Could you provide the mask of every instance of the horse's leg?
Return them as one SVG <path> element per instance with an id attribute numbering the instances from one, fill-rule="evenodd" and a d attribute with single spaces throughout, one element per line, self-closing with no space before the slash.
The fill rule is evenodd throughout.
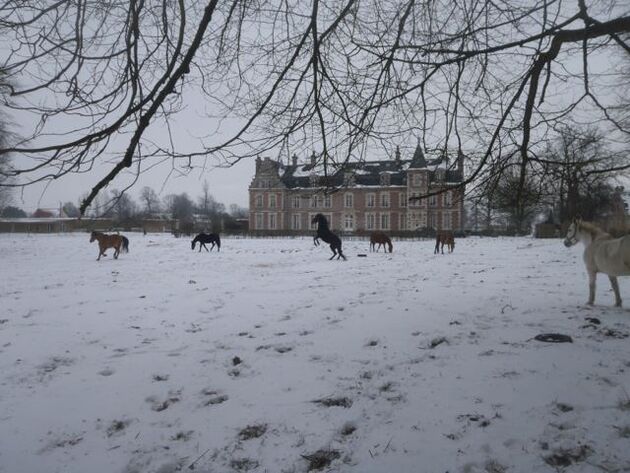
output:
<path id="1" fill-rule="evenodd" d="M 120 252 L 120 243 L 116 246 L 114 246 L 114 251 L 115 249 L 114 255 L 114 259 L 117 259 Z"/>
<path id="2" fill-rule="evenodd" d="M 598 274 L 594 271 L 589 271 L 589 298 L 587 304 L 589 305 L 593 305 L 594 303 L 596 287 L 596 274 Z"/>
<path id="3" fill-rule="evenodd" d="M 620 295 L 618 281 L 616 276 L 610 276 L 609 274 L 609 278 L 615 297 L 615 306 L 617 307 L 621 307 L 622 305 L 622 301 Z"/>
<path id="4" fill-rule="evenodd" d="M 333 245 L 334 244 L 330 244 L 330 247 L 333 253 L 333 254 L 329 260 L 332 260 L 337 254 L 337 253 Z"/>
<path id="5" fill-rule="evenodd" d="M 346 259 L 347 258 L 343 255 L 341 247 L 338 248 L 338 253 L 339 255 L 337 259 L 339 259 L 339 257 L 342 257 L 345 261 Z"/>
<path id="6" fill-rule="evenodd" d="M 215 245 L 215 242 L 211 242 L 212 246 L 211 246 L 210 250 L 211 252 L 213 248 L 214 250 Z"/>

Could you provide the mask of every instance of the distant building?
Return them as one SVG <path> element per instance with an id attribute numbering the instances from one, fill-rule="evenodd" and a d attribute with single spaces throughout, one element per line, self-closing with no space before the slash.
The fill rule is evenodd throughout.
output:
<path id="1" fill-rule="evenodd" d="M 56 215 L 54 211 L 39 208 L 33 213 L 32 218 L 44 218 L 48 219 L 52 218 L 59 217 L 59 215 Z"/>
<path id="2" fill-rule="evenodd" d="M 299 164 L 295 155 L 289 165 L 267 158 L 256 158 L 256 173 L 249 187 L 249 231 L 291 231 L 300 232 L 311 231 L 315 228 L 311 223 L 313 216 L 318 213 L 324 213 L 333 229 L 351 233 L 378 230 L 396 233 L 415 231 L 419 229 L 450 230 L 463 230 L 463 156 L 459 155 L 452 163 L 445 155 L 428 161 L 419 144 L 411 159 L 402 159 L 398 148 L 391 159 L 358 163 L 348 163 L 344 167 L 325 176 L 321 167 L 316 164 L 316 155 L 312 156 L 309 163 Z M 443 190 L 443 193 L 418 200 L 408 199 Z M 335 187 L 336 192 L 325 192 Z"/>

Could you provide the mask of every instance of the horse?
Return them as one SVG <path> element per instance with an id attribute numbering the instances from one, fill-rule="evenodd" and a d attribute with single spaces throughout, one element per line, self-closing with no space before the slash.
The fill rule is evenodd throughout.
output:
<path id="1" fill-rule="evenodd" d="M 436 232 L 436 242 L 435 246 L 434 253 L 435 254 L 439 253 L 441 244 L 441 251 L 443 255 L 444 253 L 443 248 L 446 243 L 449 252 L 453 252 L 455 244 L 454 235 L 452 231 L 443 231 L 445 230 Z"/>
<path id="2" fill-rule="evenodd" d="M 346 259 L 342 252 L 342 244 L 340 238 L 329 230 L 328 223 L 325 216 L 319 213 L 314 216 L 312 220 L 313 224 L 317 223 L 318 225 L 316 239 L 318 238 L 329 244 L 331 249 L 333 252 L 333 256 L 328 260 L 332 260 L 336 255 L 338 260 L 341 256 L 345 261 Z"/>
<path id="3" fill-rule="evenodd" d="M 391 240 L 385 233 L 381 232 L 372 232 L 370 236 L 370 251 L 375 251 L 375 246 L 378 243 L 378 247 L 376 250 L 378 252 L 382 246 L 386 252 L 385 244 L 388 244 L 389 252 L 392 253 L 393 247 Z"/>
<path id="4" fill-rule="evenodd" d="M 97 239 L 99 246 L 99 255 L 96 261 L 100 260 L 100 256 L 107 256 L 104 251 L 108 248 L 115 248 L 114 259 L 117 259 L 121 249 L 125 252 L 129 252 L 129 240 L 124 236 L 118 234 L 114 235 L 110 235 L 95 231 L 91 231 L 90 243 Z"/>
<path id="5" fill-rule="evenodd" d="M 197 242 L 201 243 L 199 244 L 199 252 L 201 252 L 202 247 L 209 251 L 213 249 L 216 243 L 217 251 L 220 251 L 221 243 L 219 234 L 214 233 L 208 234 L 204 233 L 200 233 L 192 240 L 191 245 L 193 251 Z M 205 243 L 212 243 L 210 250 L 206 247 Z"/>
<path id="6" fill-rule="evenodd" d="M 599 271 L 608 275 L 614 294 L 616 307 L 622 306 L 617 277 L 630 275 L 630 234 L 619 238 L 614 238 L 593 224 L 579 219 L 574 219 L 568 229 L 564 243 L 565 247 L 571 247 L 581 241 L 585 247 L 583 258 L 589 277 L 589 294 L 588 305 L 594 305 L 596 285 L 596 276 Z"/>

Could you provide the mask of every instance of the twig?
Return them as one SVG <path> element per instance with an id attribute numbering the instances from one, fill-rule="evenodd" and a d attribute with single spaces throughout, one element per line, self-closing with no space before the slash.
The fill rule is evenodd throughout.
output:
<path id="1" fill-rule="evenodd" d="M 201 458 L 207 454 L 210 449 L 209 447 L 206 451 L 205 451 L 192 462 L 188 467 L 188 469 L 193 470 L 194 470 L 195 466 L 195 465 Z"/>
<path id="2" fill-rule="evenodd" d="M 391 437 L 388 442 L 384 450 L 383 449 L 383 453 L 387 452 L 388 449 L 393 438 L 394 437 Z"/>

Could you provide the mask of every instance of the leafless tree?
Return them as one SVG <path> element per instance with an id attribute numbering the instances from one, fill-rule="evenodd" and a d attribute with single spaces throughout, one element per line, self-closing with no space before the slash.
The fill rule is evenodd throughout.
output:
<path id="1" fill-rule="evenodd" d="M 0 153 L 0 215 L 4 209 L 12 202 L 12 189 L 7 185 L 11 182 L 9 177 L 10 173 L 10 154 L 6 153 Z M 4 115 L 0 109 L 0 149 L 7 147 L 9 142 L 9 133 L 5 115 Z M 9 88 L 4 70 L 0 68 L 0 97 L 7 96 Z"/>
<path id="2" fill-rule="evenodd" d="M 560 219 L 564 221 L 579 215 L 585 218 L 593 218 L 597 216 L 597 206 L 604 203 L 606 196 L 611 197 L 617 175 L 615 171 L 626 167 L 626 158 L 607 147 L 605 138 L 601 132 L 592 128 L 572 128 L 564 127 L 559 129 L 555 138 L 537 161 L 541 165 L 542 173 L 548 178 L 545 185 L 556 204 Z"/>
<path id="3" fill-rule="evenodd" d="M 495 179 L 493 157 L 519 159 L 517 198 L 523 197 L 528 166 L 551 127 L 571 121 L 598 121 L 618 137 L 628 137 L 628 125 L 611 113 L 613 97 L 607 59 L 613 54 L 629 56 L 630 14 L 616 0 L 532 0 L 487 1 L 346 0 L 342 2 L 321 0 L 194 1 L 176 0 L 77 0 L 73 1 L 7 0 L 0 10 L 0 35 L 7 45 L 0 65 L 20 87 L 13 87 L 5 105 L 33 118 L 34 127 L 22 139 L 0 149 L 0 154 L 17 153 L 21 164 L 7 174 L 21 177 L 19 186 L 87 171 L 104 162 L 110 165 L 108 172 L 97 181 L 81 205 L 82 213 L 105 187 L 126 169 L 136 174 L 169 158 L 180 172 L 210 164 L 228 165 L 263 152 L 290 154 L 316 148 L 326 171 L 354 159 L 363 159 L 376 143 L 388 149 L 421 136 L 426 150 L 464 150 L 469 159 L 466 183 Z M 212 132 L 198 140 L 179 140 L 176 133 L 181 116 L 192 103 L 214 120 Z"/>
<path id="4" fill-rule="evenodd" d="M 150 187 L 146 186 L 141 189 L 140 195 L 140 199 L 142 203 L 145 215 L 150 216 L 160 211 L 160 201 L 158 196 L 154 189 Z"/>

